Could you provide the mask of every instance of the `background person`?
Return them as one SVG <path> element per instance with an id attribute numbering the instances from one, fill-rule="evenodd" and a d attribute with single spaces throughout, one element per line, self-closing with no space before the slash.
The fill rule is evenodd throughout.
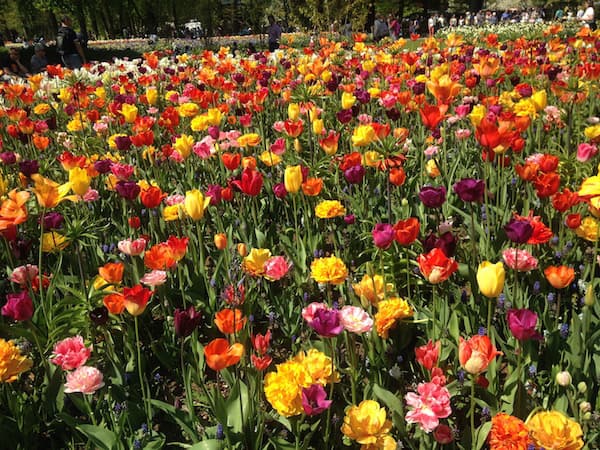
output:
<path id="1" fill-rule="evenodd" d="M 11 47 L 6 55 L 2 59 L 2 68 L 4 75 L 22 77 L 26 77 L 30 75 L 28 69 L 24 66 L 20 60 L 20 53 L 19 49 L 15 47 Z"/>
<path id="2" fill-rule="evenodd" d="M 30 65 L 32 73 L 36 74 L 45 71 L 48 64 L 45 45 L 42 43 L 37 43 L 34 47 L 34 53 L 30 60 Z"/>
<path id="3" fill-rule="evenodd" d="M 269 25 L 267 29 L 269 51 L 272 52 L 279 48 L 281 36 L 282 34 L 282 30 L 280 26 L 275 19 L 273 15 L 268 15 Z"/>
<path id="4" fill-rule="evenodd" d="M 77 69 L 87 62 L 84 53 L 83 48 L 77 35 L 71 26 L 71 19 L 67 16 L 63 16 L 61 19 L 61 26 L 58 31 L 57 42 L 57 50 L 61 56 L 65 66 L 71 69 Z"/>

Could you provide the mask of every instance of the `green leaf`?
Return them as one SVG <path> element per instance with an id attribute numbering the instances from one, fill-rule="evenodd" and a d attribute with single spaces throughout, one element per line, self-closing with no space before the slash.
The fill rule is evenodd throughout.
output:
<path id="1" fill-rule="evenodd" d="M 98 426 L 94 425 L 85 424 L 79 425 L 76 428 L 82 433 L 93 443 L 98 447 L 107 450 L 112 450 L 117 448 L 117 437 L 115 433 L 103 427 Z"/>
<path id="2" fill-rule="evenodd" d="M 208 439 L 197 443 L 187 448 L 190 450 L 220 450 L 224 448 L 224 441 L 215 439 Z"/>
<path id="3" fill-rule="evenodd" d="M 248 417 L 249 404 L 250 400 L 248 393 L 248 389 L 246 385 L 240 381 L 237 381 L 234 386 L 226 402 L 227 421 L 227 425 L 231 428 L 234 433 L 244 433 L 244 423 L 247 421 Z"/>
<path id="4" fill-rule="evenodd" d="M 487 439 L 487 437 L 490 431 L 492 426 L 492 422 L 488 421 L 477 428 L 475 440 L 476 438 L 474 449 L 477 450 L 481 449 L 484 445 Z"/>
<path id="5" fill-rule="evenodd" d="M 188 415 L 184 411 L 176 409 L 174 406 L 158 400 L 152 399 L 150 401 L 152 405 L 160 409 L 169 415 L 194 442 L 198 440 L 193 424 L 189 422 Z"/>
<path id="6" fill-rule="evenodd" d="M 391 392 L 375 384 L 373 388 L 374 393 L 391 411 L 396 413 L 403 416 L 403 408 L 402 403 L 398 397 Z"/>
<path id="7" fill-rule="evenodd" d="M 165 446 L 166 438 L 162 435 L 160 435 L 156 438 L 149 442 L 144 446 L 144 450 L 160 450 L 164 448 Z"/>

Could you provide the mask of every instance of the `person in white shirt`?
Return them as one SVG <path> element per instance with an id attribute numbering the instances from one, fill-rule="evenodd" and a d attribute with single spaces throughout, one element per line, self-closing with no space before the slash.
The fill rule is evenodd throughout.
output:
<path id="1" fill-rule="evenodd" d="M 590 27 L 590 28 L 595 29 L 595 17 L 594 10 L 592 2 L 589 1 L 584 3 L 586 8 L 583 14 L 580 19 L 583 23 Z"/>

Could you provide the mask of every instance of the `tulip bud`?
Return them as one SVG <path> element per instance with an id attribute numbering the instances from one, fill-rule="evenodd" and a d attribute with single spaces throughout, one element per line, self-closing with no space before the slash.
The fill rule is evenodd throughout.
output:
<path id="1" fill-rule="evenodd" d="M 238 243 L 240 244 L 237 244 L 237 250 L 238 254 L 242 257 L 245 257 L 247 254 L 247 248 L 246 244 L 242 243 Z"/>
<path id="2" fill-rule="evenodd" d="M 227 246 L 227 237 L 225 233 L 219 233 L 214 235 L 214 243 L 218 250 L 224 250 Z"/>
<path id="3" fill-rule="evenodd" d="M 287 192 L 295 194 L 300 190 L 303 178 L 302 173 L 302 169 L 300 165 L 290 166 L 286 167 L 284 175 L 284 182 L 285 188 Z"/>
<path id="4" fill-rule="evenodd" d="M 584 302 L 585 306 L 591 307 L 594 305 L 595 301 L 595 293 L 593 287 L 590 285 L 587 289 L 584 298 Z"/>
<path id="5" fill-rule="evenodd" d="M 587 390 L 587 384 L 583 381 L 579 383 L 578 382 L 577 388 L 578 392 L 582 394 L 584 394 Z"/>
<path id="6" fill-rule="evenodd" d="M 592 414 L 591 416 L 591 411 L 590 413 L 589 411 L 584 414 L 583 413 L 582 419 L 583 421 L 587 421 L 591 420 Z"/>
<path id="7" fill-rule="evenodd" d="M 572 377 L 568 371 L 562 371 L 556 374 L 556 383 L 563 387 L 566 387 L 572 384 Z"/>
<path id="8" fill-rule="evenodd" d="M 585 401 L 584 401 L 579 404 L 579 409 L 581 413 L 587 413 L 591 411 L 591 405 L 589 402 Z"/>
<path id="9" fill-rule="evenodd" d="M 298 138 L 297 137 L 294 141 L 294 148 L 297 153 L 301 153 L 302 149 L 302 146 Z"/>

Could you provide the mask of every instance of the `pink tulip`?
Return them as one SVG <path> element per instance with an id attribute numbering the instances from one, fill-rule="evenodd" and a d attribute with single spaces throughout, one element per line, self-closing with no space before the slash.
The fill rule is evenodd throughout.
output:
<path id="1" fill-rule="evenodd" d="M 347 331 L 360 334 L 370 331 L 373 324 L 373 320 L 365 310 L 359 307 L 351 306 L 344 306 L 339 312 L 340 320 L 343 326 Z"/>
<path id="2" fill-rule="evenodd" d="M 96 368 L 88 366 L 82 366 L 73 371 L 68 373 L 64 393 L 75 393 L 79 392 L 85 394 L 92 394 L 105 385 L 102 373 Z"/>
<path id="3" fill-rule="evenodd" d="M 91 353 L 92 347 L 85 347 L 82 336 L 76 336 L 67 338 L 55 344 L 51 358 L 51 362 L 59 366 L 64 370 L 72 370 L 83 366 L 87 361 Z"/>

